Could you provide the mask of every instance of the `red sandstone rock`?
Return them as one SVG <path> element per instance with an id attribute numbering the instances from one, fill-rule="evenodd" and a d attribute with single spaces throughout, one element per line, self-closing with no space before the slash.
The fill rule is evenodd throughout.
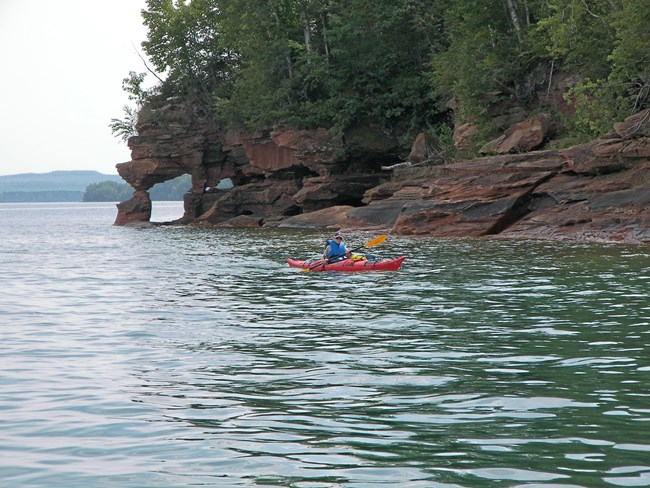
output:
<path id="1" fill-rule="evenodd" d="M 215 224 L 215 227 L 236 228 L 256 228 L 262 226 L 263 222 L 262 218 L 256 216 L 246 215 L 240 215 L 234 218 Z"/>
<path id="2" fill-rule="evenodd" d="M 436 137 L 426 133 L 419 133 L 416 138 L 411 148 L 411 150 L 408 156 L 408 160 L 414 163 L 419 163 L 426 160 L 431 160 L 440 149 L 439 143 Z"/>
<path id="3" fill-rule="evenodd" d="M 238 186 L 231 189 L 203 195 L 201 206 L 198 210 L 202 213 L 193 222 L 216 225 L 223 223 L 241 215 L 252 216 L 262 220 L 279 215 L 291 215 L 297 212 L 293 196 L 297 190 L 297 183 L 291 179 L 283 181 L 267 181 Z"/>
<path id="4" fill-rule="evenodd" d="M 539 115 L 517 123 L 506 130 L 502 136 L 488 143 L 479 150 L 484 154 L 506 154 L 512 152 L 527 152 L 537 148 L 543 143 L 549 128 L 550 118 L 545 114 L 539 114 Z"/>
<path id="5" fill-rule="evenodd" d="M 394 169 L 392 181 L 377 185 L 384 174 L 362 174 L 357 168 L 378 168 L 393 156 L 393 142 L 382 141 L 377 131 L 364 157 L 361 146 L 365 132 L 359 128 L 354 139 L 354 157 L 340 167 L 343 144 L 325 131 L 297 131 L 278 128 L 267 134 L 221 133 L 208 118 L 173 101 L 144 117 L 139 124 L 140 136 L 130 139 L 133 161 L 118 165 L 118 172 L 137 190 L 131 199 L 118 205 L 117 226 L 149 221 L 152 206 L 146 190 L 155 184 L 185 173 L 192 174 L 192 189 L 185 197 L 185 214 L 179 222 L 221 226 L 295 225 L 394 230 L 395 234 L 441 237 L 497 235 L 524 238 L 650 242 L 650 141 L 649 137 L 603 139 L 564 150 L 500 155 L 440 166 L 424 166 Z M 538 118 L 506 133 L 497 146 L 498 151 L 522 148 L 542 138 L 544 118 Z M 461 147 L 468 143 L 475 128 L 468 124 L 457 129 L 454 141 Z M 215 190 L 216 183 L 228 176 L 236 185 L 230 190 Z M 641 115 L 618 128 L 624 133 L 644 122 Z M 313 208 L 320 211 L 300 214 Z"/>
<path id="6" fill-rule="evenodd" d="M 368 188 L 375 187 L 380 181 L 381 175 L 336 175 L 328 177 L 317 177 L 308 179 L 303 182 L 303 186 L 294 196 L 295 203 L 302 208 L 304 212 L 308 212 L 321 209 L 329 206 L 345 204 L 360 204 L 364 194 Z"/>
<path id="7" fill-rule="evenodd" d="M 304 166 L 316 174 L 323 175 L 330 174 L 332 168 L 338 161 L 338 155 L 342 148 L 341 140 L 331 136 L 329 132 L 324 129 L 312 130 L 275 129 L 268 136 L 242 137 L 242 143 L 251 166 L 262 169 L 266 174 L 297 166 Z"/>
<path id="8" fill-rule="evenodd" d="M 650 109 L 646 109 L 638 113 L 627 118 L 622 122 L 618 122 L 614 124 L 614 129 L 621 137 L 625 138 L 640 137 L 644 135 L 646 136 L 650 136 Z"/>
<path id="9" fill-rule="evenodd" d="M 383 185 L 390 188 L 386 196 L 374 189 L 366 193 L 368 206 L 350 214 L 362 218 L 364 213 L 382 215 L 388 225 L 392 215 L 399 215 L 392 229 L 394 234 L 452 237 L 495 235 L 520 238 L 619 241 L 650 244 L 650 138 L 631 140 L 602 140 L 560 151 L 549 151 L 526 154 L 497 156 L 456 163 L 440 168 L 421 168 L 402 172 L 404 180 Z M 377 218 L 367 218 L 367 226 L 377 225 Z M 380 198 L 371 198 L 379 192 Z"/>
<path id="10" fill-rule="evenodd" d="M 133 160 L 117 165 L 118 173 L 137 190 L 146 191 L 156 184 L 186 173 L 192 174 L 192 186 L 185 198 L 185 214 L 179 222 L 187 223 L 197 219 L 215 224 L 227 221 L 241 214 L 257 216 L 261 219 L 298 213 L 302 210 L 293 198 L 300 190 L 303 178 L 313 175 L 327 175 L 339 170 L 340 158 L 345 155 L 340 137 L 336 137 L 326 130 L 296 130 L 285 128 L 276 128 L 269 133 L 249 133 L 231 130 L 220 132 L 212 120 L 200 111 L 173 99 L 154 109 L 143 110 L 138 125 L 139 135 L 129 140 Z M 378 178 L 355 174 L 344 181 L 338 175 L 328 184 L 332 190 L 313 193 L 305 192 L 299 196 L 300 204 L 310 210 L 349 201 L 359 202 L 365 190 L 377 183 Z M 223 178 L 231 178 L 236 187 L 231 191 L 217 194 L 213 190 Z M 140 217 L 148 219 L 147 214 L 139 213 Z M 117 226 L 123 219 L 116 219 Z M 213 209 L 217 199 L 220 203 Z"/>
<path id="11" fill-rule="evenodd" d="M 152 204 L 148 192 L 141 190 L 136 190 L 131 199 L 117 204 L 118 212 L 115 220 L 114 225 L 121 226 L 127 225 L 134 222 L 149 222 L 151 216 Z"/>
<path id="12" fill-rule="evenodd" d="M 459 151 L 463 152 L 468 150 L 473 146 L 472 138 L 477 134 L 477 130 L 476 126 L 470 123 L 465 123 L 455 128 L 453 133 L 453 137 L 454 145 Z"/>
<path id="13" fill-rule="evenodd" d="M 355 207 L 344 205 L 339 206 L 335 206 L 311 212 L 290 217 L 284 219 L 280 222 L 275 223 L 274 226 L 281 227 L 314 228 L 349 228 L 352 221 L 348 216 L 349 212 L 353 211 Z"/>
<path id="14" fill-rule="evenodd" d="M 157 184 L 182 175 L 186 172 L 181 166 L 170 161 L 157 158 L 158 159 L 145 159 L 117 164 L 116 167 L 119 175 L 135 189 L 145 191 Z"/>

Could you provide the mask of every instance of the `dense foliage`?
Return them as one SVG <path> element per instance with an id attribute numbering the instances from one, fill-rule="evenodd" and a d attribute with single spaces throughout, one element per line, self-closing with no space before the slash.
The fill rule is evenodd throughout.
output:
<path id="1" fill-rule="evenodd" d="M 579 80 L 567 94 L 577 109 L 575 116 L 565 121 L 567 131 L 574 136 L 593 137 L 611 129 L 612 120 L 619 120 L 649 105 L 648 92 L 650 85 L 650 31 L 647 27 L 650 14 L 646 0 L 505 0 L 498 2 L 490 0 L 473 0 L 457 3 L 445 11 L 447 47 L 432 60 L 434 88 L 436 92 L 455 96 L 467 118 L 484 118 L 490 106 L 485 102 L 507 99 L 515 100 L 533 111 L 538 109 L 532 102 L 534 92 L 550 84 L 550 77 L 561 72 L 572 74 Z"/>
<path id="2" fill-rule="evenodd" d="M 570 73 L 578 80 L 569 95 L 577 107 L 575 118 L 565 121 L 566 129 L 584 137 L 596 135 L 607 129 L 613 118 L 621 118 L 650 105 L 650 11 L 646 0 L 468 0 L 457 2 L 437 0 L 246 0 L 148 0 L 143 16 L 149 35 L 142 48 L 164 81 L 149 93 L 138 92 L 139 101 L 155 95 L 191 97 L 213 111 L 215 118 L 226 124 L 259 129 L 281 121 L 299 128 L 327 127 L 342 132 L 360 122 L 373 121 L 406 141 L 419 131 L 450 131 L 441 124 L 449 119 L 446 104 L 453 97 L 458 108 L 454 117 L 473 121 L 490 133 L 490 107 L 504 101 L 515 102 L 532 112 L 539 109 L 534 97 L 558 73 Z M 130 80 L 138 83 L 125 87 L 134 94 L 142 82 L 132 72 Z M 128 138 L 127 127 L 116 124 L 113 131 Z"/>
<path id="3" fill-rule="evenodd" d="M 83 195 L 82 201 L 87 202 L 117 202 L 130 199 L 133 193 L 133 188 L 129 185 L 125 183 L 121 183 L 114 181 L 101 181 L 103 182 L 93 183 L 88 185 Z"/>

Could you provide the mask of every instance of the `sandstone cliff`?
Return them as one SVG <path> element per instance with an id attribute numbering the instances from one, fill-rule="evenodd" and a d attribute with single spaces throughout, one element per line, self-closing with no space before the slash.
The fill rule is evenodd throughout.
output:
<path id="1" fill-rule="evenodd" d="M 650 112 L 642 113 L 617 126 L 610 137 L 562 150 L 504 154 L 513 150 L 521 150 L 526 141 L 542 142 L 539 132 L 546 124 L 544 117 L 522 122 L 485 150 L 502 154 L 439 166 L 428 165 L 416 148 L 425 146 L 422 140 L 417 141 L 410 156 L 413 166 L 398 165 L 398 145 L 369 124 L 338 138 L 324 130 L 299 131 L 278 127 L 266 133 L 236 133 L 221 130 L 205 115 L 173 99 L 139 120 L 138 136 L 129 140 L 133 161 L 117 165 L 119 174 L 136 189 L 132 199 L 119 204 L 115 225 L 149 221 L 152 210 L 147 191 L 155 184 L 188 172 L 192 177 L 192 185 L 185 197 L 183 217 L 176 223 L 221 226 L 321 226 L 390 229 L 394 234 L 449 237 L 496 235 L 515 238 L 617 241 L 650 244 Z M 228 177 L 235 186 L 227 190 L 216 189 L 218 183 Z"/>

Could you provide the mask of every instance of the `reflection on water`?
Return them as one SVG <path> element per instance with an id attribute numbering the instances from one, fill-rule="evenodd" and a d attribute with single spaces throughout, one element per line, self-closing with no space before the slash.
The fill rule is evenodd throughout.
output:
<path id="1" fill-rule="evenodd" d="M 140 230 L 111 227 L 114 206 L 82 206 L 0 211 L 8 238 L 1 256 L 4 318 L 0 376 L 1 476 L 13 486 L 289 486 L 301 487 L 434 486 L 650 486 L 650 446 L 646 427 L 650 418 L 650 302 L 650 256 L 644 247 L 520 242 L 411 239 L 394 237 L 372 252 L 383 256 L 408 255 L 401 272 L 354 274 L 299 273 L 283 264 L 284 256 L 309 257 L 320 252 L 324 235 L 290 230 L 187 229 L 168 227 Z M 348 237 L 353 245 L 374 236 L 362 233 Z M 178 217 L 176 206 L 160 208 Z"/>

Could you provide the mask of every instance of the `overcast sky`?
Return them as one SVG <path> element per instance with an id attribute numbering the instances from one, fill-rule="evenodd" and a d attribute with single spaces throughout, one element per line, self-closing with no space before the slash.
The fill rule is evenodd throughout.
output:
<path id="1" fill-rule="evenodd" d="M 130 70 L 141 72 L 146 71 L 136 52 L 146 34 L 140 13 L 146 0 L 0 0 L 0 175 L 34 172 L 39 173 L 57 170 L 93 170 L 116 175 L 115 164 L 130 160 L 130 153 L 125 143 L 113 136 L 108 126 L 112 118 L 122 118 L 122 106 L 130 102 L 120 86 Z"/>

